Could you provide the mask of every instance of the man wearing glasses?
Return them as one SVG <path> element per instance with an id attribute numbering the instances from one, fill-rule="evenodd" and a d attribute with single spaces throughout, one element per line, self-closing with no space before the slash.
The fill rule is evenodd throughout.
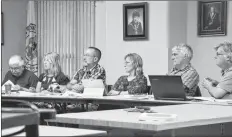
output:
<path id="1" fill-rule="evenodd" d="M 222 76 L 220 81 L 217 81 L 210 78 L 205 78 L 202 83 L 202 85 L 209 93 L 212 97 L 220 99 L 221 98 L 231 98 L 232 96 L 232 42 L 225 42 L 221 43 L 215 47 L 216 53 L 215 59 L 216 63 L 216 65 L 222 69 Z"/>
<path id="2" fill-rule="evenodd" d="M 84 85 L 82 84 L 82 80 L 91 79 L 101 79 L 105 85 L 106 74 L 105 69 L 98 64 L 101 58 L 101 52 L 98 48 L 94 47 L 88 47 L 84 55 L 84 67 L 77 71 L 70 83 L 67 86 L 67 88 L 78 93 L 83 93 L 84 89 Z M 80 105 L 73 104 L 67 106 L 67 109 L 73 111 L 79 111 L 80 109 Z M 87 110 L 95 110 L 98 108 L 98 104 L 90 104 L 88 108 L 90 108 Z"/>
<path id="3" fill-rule="evenodd" d="M 35 92 L 35 89 L 38 81 L 38 77 L 32 72 L 26 69 L 25 70 L 25 66 L 24 61 L 22 57 L 18 55 L 13 55 L 9 60 L 9 70 L 5 76 L 5 77 L 2 83 L 3 84 L 9 80 L 16 86 L 12 87 L 16 90 L 22 90 L 30 92 Z"/>

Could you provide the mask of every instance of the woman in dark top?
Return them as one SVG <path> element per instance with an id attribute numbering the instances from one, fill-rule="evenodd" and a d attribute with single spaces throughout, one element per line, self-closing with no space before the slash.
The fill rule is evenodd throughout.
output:
<path id="1" fill-rule="evenodd" d="M 37 92 L 40 92 L 42 90 L 47 90 L 49 86 L 49 85 L 54 84 L 63 85 L 67 85 L 68 81 L 69 83 L 69 78 L 66 76 L 64 74 L 61 70 L 60 63 L 60 59 L 59 54 L 52 52 L 47 54 L 46 54 L 44 58 L 44 67 L 45 73 L 42 73 L 39 77 L 39 81 L 36 88 Z"/>
<path id="2" fill-rule="evenodd" d="M 143 74 L 143 63 L 142 59 L 138 54 L 134 53 L 130 53 L 125 56 L 125 62 L 124 66 L 126 71 L 129 75 L 125 75 L 120 77 L 113 86 L 111 91 L 107 94 L 112 95 L 118 95 L 122 93 L 125 94 L 125 92 L 128 92 L 128 94 L 142 94 L 146 93 L 147 87 L 147 79 Z"/>
<path id="3" fill-rule="evenodd" d="M 65 86 L 70 81 L 68 77 L 64 75 L 64 74 L 61 69 L 60 64 L 60 58 L 59 54 L 52 52 L 47 54 L 46 54 L 43 61 L 44 63 L 44 67 L 45 73 L 42 73 L 39 77 L 39 81 L 37 85 L 36 90 L 37 92 L 41 92 L 43 90 L 50 90 L 50 86 L 53 85 L 61 86 L 63 85 Z M 56 109 L 58 112 L 63 110 L 63 108 L 65 108 L 64 104 L 59 103 L 53 104 L 55 103 L 37 103 L 35 104 L 39 107 L 52 108 L 56 108 Z"/>

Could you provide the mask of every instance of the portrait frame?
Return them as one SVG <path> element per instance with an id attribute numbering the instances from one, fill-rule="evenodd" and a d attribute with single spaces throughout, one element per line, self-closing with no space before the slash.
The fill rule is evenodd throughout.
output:
<path id="1" fill-rule="evenodd" d="M 148 3 L 146 2 L 143 2 L 139 3 L 135 3 L 123 4 L 123 40 L 147 40 L 148 38 Z"/>
<path id="2" fill-rule="evenodd" d="M 198 1 L 198 36 L 225 36 L 227 32 L 227 1 Z"/>

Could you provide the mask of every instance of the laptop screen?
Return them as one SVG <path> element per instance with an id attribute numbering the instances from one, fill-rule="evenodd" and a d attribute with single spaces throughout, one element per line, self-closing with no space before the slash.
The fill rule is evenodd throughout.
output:
<path id="1" fill-rule="evenodd" d="M 154 96 L 155 99 L 170 100 L 186 100 L 185 90 L 184 92 L 184 90 L 182 81 L 181 76 L 176 76 L 158 75 L 149 75 L 149 79 L 151 84 L 152 92 Z"/>

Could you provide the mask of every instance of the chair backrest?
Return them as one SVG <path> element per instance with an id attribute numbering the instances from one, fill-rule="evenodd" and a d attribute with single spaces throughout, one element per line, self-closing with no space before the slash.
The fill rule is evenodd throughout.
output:
<path id="1" fill-rule="evenodd" d="M 201 94 L 201 92 L 199 86 L 198 85 L 194 96 L 197 97 L 203 96 Z"/>

